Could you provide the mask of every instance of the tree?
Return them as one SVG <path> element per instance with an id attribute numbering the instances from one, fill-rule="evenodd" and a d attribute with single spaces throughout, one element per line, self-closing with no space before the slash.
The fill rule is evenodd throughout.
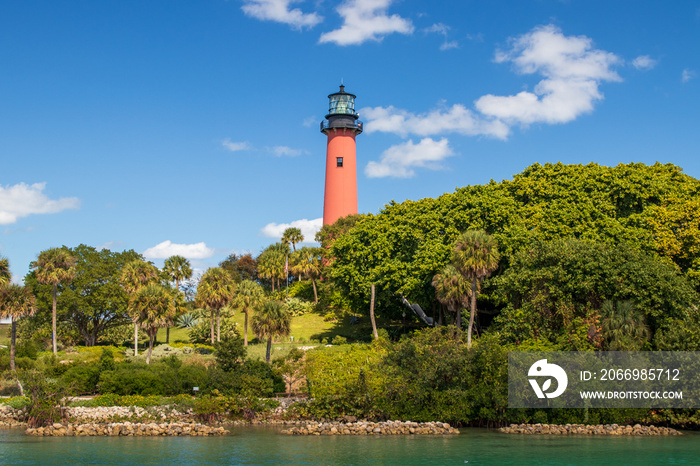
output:
<path id="1" fill-rule="evenodd" d="M 606 300 L 600 310 L 601 323 L 605 349 L 609 351 L 638 351 L 642 350 L 644 345 L 649 339 L 649 330 L 644 321 L 644 315 L 636 309 L 632 301 L 627 300 L 618 302 L 610 300 Z"/>
<path id="2" fill-rule="evenodd" d="M 215 267 L 207 270 L 202 277 L 197 289 L 197 299 L 202 307 L 208 307 L 211 312 L 211 343 L 214 344 L 214 317 L 216 313 L 216 342 L 220 341 L 220 316 L 221 310 L 233 299 L 235 291 L 235 284 L 227 271 L 220 267 Z"/>
<path id="3" fill-rule="evenodd" d="M 6 285 L 10 283 L 11 276 L 9 266 L 9 262 L 7 258 L 0 256 L 0 286 Z"/>
<path id="4" fill-rule="evenodd" d="M 293 251 L 296 251 L 295 244 L 299 243 L 304 241 L 304 237 L 300 229 L 295 227 L 290 227 L 285 230 L 281 239 L 282 243 L 288 246 L 290 244 L 292 245 Z"/>
<path id="5" fill-rule="evenodd" d="M 43 284 L 49 284 L 53 286 L 52 297 L 52 343 L 54 356 L 57 352 L 56 315 L 57 291 L 57 286 L 62 283 L 70 282 L 74 278 L 77 259 L 66 247 L 62 248 L 53 248 L 43 251 L 39 254 L 38 259 L 30 264 L 30 268 L 35 269 L 37 280 Z"/>
<path id="6" fill-rule="evenodd" d="M 175 304 L 177 296 L 167 288 L 159 284 L 148 284 L 137 289 L 132 295 L 130 299 L 129 305 L 133 312 L 134 321 L 145 331 L 149 338 L 149 348 L 146 359 L 146 364 L 150 364 L 150 360 L 152 352 L 155 337 L 159 329 L 165 327 L 172 325 L 176 312 L 176 308 Z"/>
<path id="7" fill-rule="evenodd" d="M 471 299 L 470 318 L 467 336 L 467 348 L 471 348 L 471 338 L 476 310 L 476 304 L 477 288 L 480 282 L 489 276 L 497 269 L 500 256 L 495 239 L 482 230 L 471 230 L 462 234 L 456 241 L 452 257 L 452 262 L 457 270 L 471 283 Z"/>
<path id="8" fill-rule="evenodd" d="M 280 243 L 276 243 L 267 247 L 257 258 L 259 274 L 264 278 L 270 279 L 273 293 L 275 289 L 275 280 L 277 283 L 277 289 L 280 290 L 280 279 L 285 279 L 285 261 L 289 253 L 289 248 L 286 244 Z"/>
<path id="9" fill-rule="evenodd" d="M 256 281 L 258 278 L 257 263 L 251 254 L 239 255 L 232 253 L 225 260 L 219 263 L 219 266 L 228 271 L 236 283 L 238 283 L 244 280 L 251 280 Z"/>
<path id="10" fill-rule="evenodd" d="M 11 319 L 11 336 L 10 359 L 10 370 L 15 371 L 16 325 L 18 319 L 31 316 L 36 312 L 36 298 L 27 287 L 15 284 L 10 284 L 0 287 L 0 316 Z"/>
<path id="11" fill-rule="evenodd" d="M 313 286 L 315 301 L 316 305 L 318 302 L 318 297 L 316 283 L 316 279 L 320 277 L 321 269 L 321 257 L 322 253 L 319 248 L 305 247 L 293 254 L 293 265 L 292 270 L 301 277 L 305 277 L 310 279 Z"/>
<path id="12" fill-rule="evenodd" d="M 437 298 L 440 303 L 448 308 L 448 310 L 455 314 L 454 321 L 457 328 L 461 330 L 461 316 L 462 310 L 468 306 L 471 293 L 471 284 L 465 278 L 452 264 L 448 264 L 442 271 L 433 277 L 432 284 L 435 289 Z"/>
<path id="13" fill-rule="evenodd" d="M 244 312 L 244 346 L 248 346 L 248 324 L 249 312 L 256 307 L 261 304 L 264 298 L 264 292 L 260 285 L 251 280 L 245 280 L 238 285 L 236 296 L 234 299 L 234 304 Z"/>
<path id="14" fill-rule="evenodd" d="M 130 322 L 128 311 L 128 295 L 120 285 L 119 281 L 121 269 L 127 262 L 139 258 L 139 254 L 131 250 L 120 252 L 113 252 L 106 249 L 98 250 L 92 247 L 82 244 L 70 249 L 76 259 L 75 276 L 72 281 L 62 286 L 57 302 L 58 338 L 63 337 L 62 330 L 73 334 L 77 331 L 86 346 L 94 346 L 102 335 Z M 50 326 L 52 301 L 51 286 L 39 284 L 35 271 L 26 275 L 24 279 L 25 284 L 37 298 L 37 313 L 34 319 L 34 325 L 40 328 L 46 325 Z M 69 324 L 62 327 L 61 321 Z M 24 327 L 20 324 L 19 331 Z"/>
<path id="15" fill-rule="evenodd" d="M 156 267 L 149 263 L 143 260 L 137 259 L 125 264 L 121 271 L 120 278 L 121 285 L 128 294 L 132 296 L 141 288 L 148 285 L 157 283 L 158 279 L 158 271 Z M 136 317 L 136 311 L 131 306 L 131 299 L 129 302 L 129 309 L 134 325 L 134 356 L 138 356 L 138 330 L 139 326 Z"/>
<path id="16" fill-rule="evenodd" d="M 272 342 L 275 337 L 290 335 L 291 329 L 291 315 L 288 311 L 283 303 L 278 301 L 269 301 L 260 306 L 251 323 L 254 332 L 258 338 L 267 338 L 266 363 L 270 364 Z"/>
<path id="17" fill-rule="evenodd" d="M 189 262 L 184 256 L 174 255 L 165 260 L 163 268 L 163 271 L 170 280 L 175 282 L 175 289 L 178 294 L 180 291 L 180 281 L 188 279 L 192 276 L 192 270 Z M 170 327 L 167 327 L 166 332 L 166 343 L 169 343 L 169 331 Z"/>

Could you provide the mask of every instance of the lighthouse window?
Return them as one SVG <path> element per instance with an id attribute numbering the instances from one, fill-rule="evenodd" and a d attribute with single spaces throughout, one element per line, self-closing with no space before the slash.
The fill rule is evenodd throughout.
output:
<path id="1" fill-rule="evenodd" d="M 337 167 L 343 167 L 343 157 L 337 157 L 336 159 L 337 163 Z"/>

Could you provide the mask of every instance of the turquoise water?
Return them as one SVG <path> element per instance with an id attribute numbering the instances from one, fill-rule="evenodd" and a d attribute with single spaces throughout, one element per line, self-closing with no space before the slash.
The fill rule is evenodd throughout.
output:
<path id="1" fill-rule="evenodd" d="M 438 464 L 483 465 L 487 464 L 512 465 L 671 464 L 700 464 L 700 435 L 693 433 L 678 437 L 549 437 L 508 435 L 482 429 L 463 429 L 463 434 L 452 436 L 330 437 L 308 437 L 280 435 L 275 428 L 247 428 L 234 430 L 232 435 L 224 437 L 170 438 L 125 437 L 119 438 L 39 438 L 25 436 L 22 430 L 0 430 L 0 464 L 24 465 L 65 464 L 135 465 L 154 464 L 182 465 L 217 464 L 225 465 L 246 464 L 334 465 L 339 464 L 391 464 L 412 465 Z"/>

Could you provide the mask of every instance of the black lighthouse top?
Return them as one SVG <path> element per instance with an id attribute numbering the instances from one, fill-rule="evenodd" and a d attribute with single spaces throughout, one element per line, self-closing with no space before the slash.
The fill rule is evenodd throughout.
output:
<path id="1" fill-rule="evenodd" d="M 339 92 L 328 95 L 329 101 L 329 112 L 326 116 L 326 120 L 321 123 L 321 132 L 326 133 L 331 129 L 349 129 L 354 131 L 358 134 L 362 132 L 362 122 L 358 121 L 359 116 L 355 111 L 355 95 L 350 93 L 345 92 L 345 87 L 341 83 Z"/>

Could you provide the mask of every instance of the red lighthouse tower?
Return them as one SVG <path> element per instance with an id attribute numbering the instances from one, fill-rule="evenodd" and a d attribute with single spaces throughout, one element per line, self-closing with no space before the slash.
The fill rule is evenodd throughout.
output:
<path id="1" fill-rule="evenodd" d="M 321 124 L 321 132 L 327 135 L 327 148 L 324 205 L 323 225 L 333 224 L 338 218 L 357 213 L 357 181 L 356 148 L 355 137 L 362 132 L 362 122 L 358 121 L 358 116 L 355 112 L 355 95 L 345 92 L 342 84 L 338 93 L 329 94 L 329 113 Z"/>

